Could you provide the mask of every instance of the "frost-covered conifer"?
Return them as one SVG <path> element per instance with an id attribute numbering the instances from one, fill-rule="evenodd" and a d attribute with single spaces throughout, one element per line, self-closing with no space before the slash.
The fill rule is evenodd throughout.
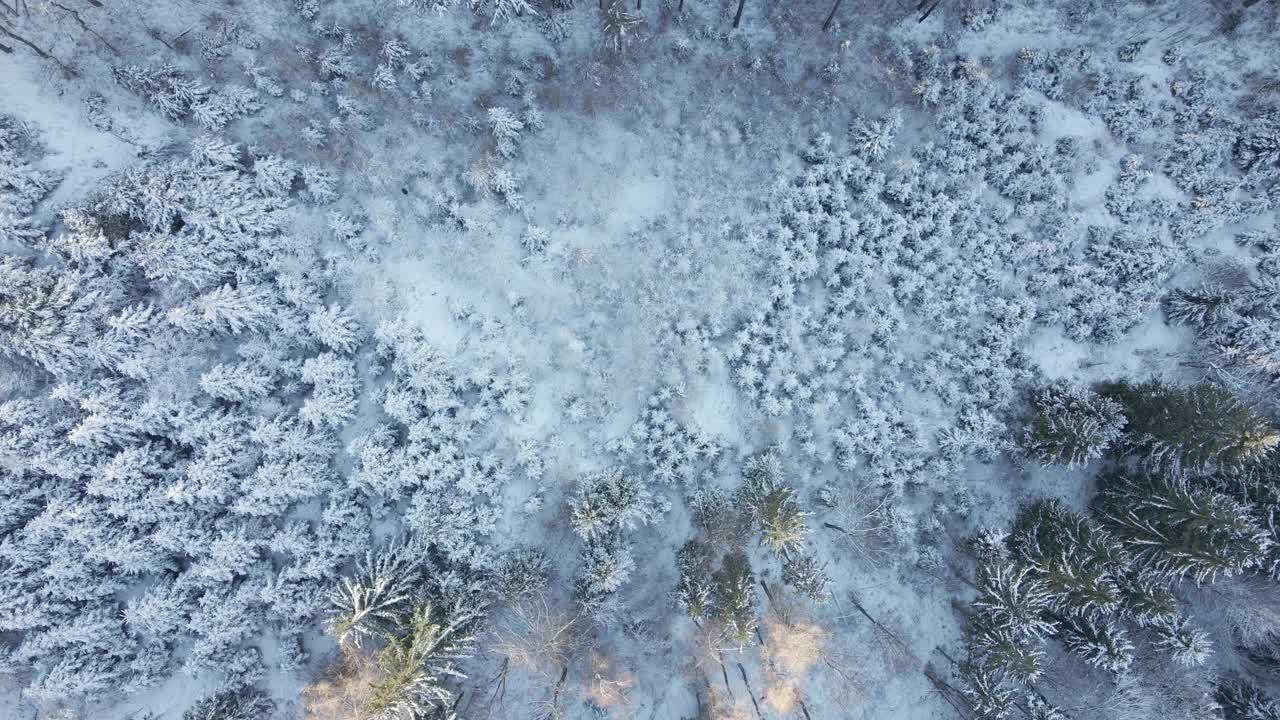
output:
<path id="1" fill-rule="evenodd" d="M 1235 158 L 1240 165 L 1247 170 L 1264 170 L 1280 166 L 1280 112 L 1274 112 L 1264 118 L 1246 124 L 1235 146 Z"/>
<path id="2" fill-rule="evenodd" d="M 850 138 L 854 148 L 860 155 L 869 160 L 877 160 L 883 157 L 893 145 L 893 140 L 902 123 L 902 114 L 898 111 L 894 111 L 881 121 L 870 121 L 858 117 L 851 125 L 849 130 Z"/>
<path id="3" fill-rule="evenodd" d="M 1216 686 L 1215 698 L 1223 714 L 1224 720 L 1280 720 L 1280 708 L 1270 696 L 1257 686 L 1241 678 L 1229 676 L 1222 679 Z"/>
<path id="4" fill-rule="evenodd" d="M 497 24 L 501 22 L 507 22 L 514 18 L 527 14 L 537 16 L 537 12 L 527 0 L 470 0 L 474 9 L 490 12 L 492 17 L 491 24 Z"/>
<path id="5" fill-rule="evenodd" d="M 259 720 L 270 715 L 275 709 L 275 705 L 265 693 L 255 689 L 229 690 L 205 698 L 183 714 L 182 720 Z"/>
<path id="6" fill-rule="evenodd" d="M 58 179 L 55 174 L 37 168 L 32 164 L 40 154 L 35 136 L 29 127 L 12 116 L 0 114 L 0 237 L 13 236 L 35 239 L 26 217 L 45 196 L 56 186 Z"/>
<path id="7" fill-rule="evenodd" d="M 1050 385 L 1039 391 L 1032 400 L 1035 413 L 1029 422 L 1020 444 L 1027 456 L 1042 464 L 1061 464 L 1071 467 L 1089 462 L 1099 457 L 1119 440 L 1126 422 L 1122 408 L 1118 403 L 1086 389 L 1062 385 Z"/>
<path id="8" fill-rule="evenodd" d="M 695 539 L 685 543 L 676 553 L 677 584 L 672 593 L 673 603 L 695 621 L 700 620 L 712 612 L 714 555 L 710 544 L 704 541 Z"/>
<path id="9" fill-rule="evenodd" d="M 297 165 L 291 161 L 276 155 L 269 155 L 256 158 L 253 165 L 254 185 L 260 193 L 266 196 L 279 197 L 288 195 L 299 172 Z"/>
<path id="10" fill-rule="evenodd" d="M 643 16 L 629 12 L 625 4 L 620 0 L 610 0 L 603 16 L 602 27 L 606 45 L 614 51 L 620 53 L 624 50 L 627 38 L 633 31 L 644 20 Z"/>
<path id="11" fill-rule="evenodd" d="M 386 92 L 395 89 L 397 85 L 397 80 L 391 66 L 387 64 L 379 64 L 375 69 L 374 73 L 370 81 L 371 86 L 378 90 Z"/>
<path id="12" fill-rule="evenodd" d="M 986 720 L 1000 720 L 1007 717 L 1014 707 L 1014 691 L 1002 679 L 998 670 L 987 667 L 979 663 L 967 662 L 962 664 L 959 673 L 960 689 L 976 717 Z"/>
<path id="13" fill-rule="evenodd" d="M 256 91 L 240 86 L 228 86 L 209 94 L 191 106 L 191 117 L 205 130 L 220 130 L 229 123 L 244 116 L 257 112 L 262 106 Z"/>
<path id="14" fill-rule="evenodd" d="M 617 531 L 587 543 L 582 556 L 583 566 L 578 575 L 575 586 L 575 598 L 594 614 L 605 602 L 607 598 L 617 592 L 628 579 L 635 566 L 633 555 Z"/>
<path id="15" fill-rule="evenodd" d="M 1081 616 L 1066 619 L 1059 630 L 1064 644 L 1069 651 L 1079 656 L 1089 664 L 1115 674 L 1123 673 L 1133 663 L 1135 648 L 1128 638 L 1127 633 L 1113 621 L 1094 617 Z"/>
<path id="16" fill-rule="evenodd" d="M 493 107 L 488 109 L 487 114 L 488 123 L 499 151 L 503 157 L 513 157 L 517 151 L 517 144 L 524 126 L 521 120 L 511 111 L 502 107 Z"/>
<path id="17" fill-rule="evenodd" d="M 721 624 L 724 639 L 740 646 L 751 644 L 758 621 L 756 606 L 755 579 L 748 556 L 740 550 L 734 550 L 725 555 L 718 570 L 713 574 L 712 601 L 714 616 Z"/>
<path id="18" fill-rule="evenodd" d="M 642 482 L 634 476 L 624 475 L 620 469 L 588 474 L 579 479 L 577 495 L 570 500 L 570 511 L 574 530 L 583 540 L 589 542 L 599 537 L 622 530 L 629 530 L 641 525 L 646 525 L 659 518 L 663 510 L 661 503 L 651 495 Z"/>
<path id="19" fill-rule="evenodd" d="M 233 364 L 218 364 L 200 376 L 200 388 L 214 398 L 236 402 L 243 402 L 247 400 L 264 397 L 270 393 L 274 385 L 273 377 L 251 363 L 242 362 Z"/>
<path id="20" fill-rule="evenodd" d="M 1019 560 L 1035 570 L 1037 575 L 1054 599 L 1054 607 L 1061 614 L 1087 614 L 1110 613 L 1118 609 L 1122 600 L 1122 594 L 1116 576 L 1130 561 L 1119 541 L 1099 525 L 1097 521 L 1068 509 L 1056 501 L 1041 501 L 1024 508 L 1019 514 L 1008 540 L 1010 550 Z"/>
<path id="21" fill-rule="evenodd" d="M 200 101 L 208 95 L 209 88 L 191 79 L 170 64 L 154 68 L 146 68 L 133 65 L 112 68 L 112 74 L 116 81 L 129 90 L 141 96 L 166 116 L 173 119 L 181 118 L 188 114 L 194 104 Z"/>
<path id="22" fill-rule="evenodd" d="M 1266 419 L 1221 387 L 1205 383 L 1187 387 L 1180 387 L 1153 381 L 1135 385 L 1118 383 L 1104 389 L 1103 394 L 1116 400 L 1123 406 L 1128 420 L 1127 441 L 1140 450 L 1157 466 L 1200 471 L 1216 466 L 1235 467 L 1258 461 L 1280 442 L 1280 431 L 1275 430 Z"/>
<path id="23" fill-rule="evenodd" d="M 1158 639 L 1155 646 L 1168 653 L 1173 660 L 1183 666 L 1192 667 L 1203 665 L 1212 654 L 1213 644 L 1206 632 L 1190 626 L 1185 620 L 1180 618 L 1172 622 L 1158 624 L 1153 627 Z"/>
<path id="24" fill-rule="evenodd" d="M 771 452 L 749 460 L 744 470 L 744 484 L 738 496 L 760 529 L 763 543 L 775 553 L 784 556 L 799 549 L 809 531 L 805 518 L 807 514 L 801 510 L 798 504 L 795 490 L 782 482 L 781 462 L 776 453 Z"/>
<path id="25" fill-rule="evenodd" d="M 978 595 L 971 605 L 981 614 L 983 624 L 995 629 L 1006 630 L 1017 637 L 1032 641 L 1038 641 L 1054 631 L 1055 625 L 1046 615 L 1052 606 L 1052 595 L 1047 586 L 1029 566 L 1020 568 L 1009 562 L 998 561 L 982 568 L 979 573 Z"/>
<path id="26" fill-rule="evenodd" d="M 398 630 L 376 656 L 376 663 L 383 675 L 372 684 L 363 712 L 375 720 L 399 720 L 403 718 L 434 717 L 443 712 L 449 712 L 458 695 L 448 685 L 465 677 L 458 664 L 473 653 L 475 645 L 474 634 L 479 617 L 479 612 L 461 607 L 437 608 L 427 602 L 414 607 Z"/>
<path id="27" fill-rule="evenodd" d="M 227 284 L 193 299 L 189 304 L 172 309 L 168 314 L 169 322 L 183 331 L 191 333 L 205 331 L 225 333 L 237 335 L 247 331 L 262 331 L 271 325 L 278 311 L 277 298 L 268 288 L 257 286 L 234 286 Z"/>
<path id="28" fill-rule="evenodd" d="M 358 322 L 339 305 L 333 304 L 311 312 L 308 319 L 308 328 L 320 342 L 337 351 L 348 354 L 352 353 L 360 343 L 362 333 Z"/>
<path id="29" fill-rule="evenodd" d="M 1098 510 L 1104 522 L 1115 531 L 1135 555 L 1170 577 L 1189 578 L 1199 583 L 1212 580 L 1220 575 L 1230 577 L 1258 567 L 1264 563 L 1271 547 L 1271 539 L 1250 515 L 1248 508 L 1221 494 L 1192 486 L 1186 479 L 1147 475 L 1132 477 L 1114 475 L 1106 481 L 1097 500 Z"/>
<path id="30" fill-rule="evenodd" d="M 545 229 L 536 225 L 528 225 L 519 240 L 521 244 L 530 254 L 536 254 L 542 252 L 548 244 L 550 239 L 550 233 Z"/>
<path id="31" fill-rule="evenodd" d="M 304 165 L 301 172 L 305 188 L 304 197 L 316 204 L 326 204 L 337 198 L 337 178 L 328 170 L 319 166 Z"/>
<path id="32" fill-rule="evenodd" d="M 355 415 L 358 398 L 359 382 L 356 376 L 355 364 L 352 360 L 330 352 L 325 352 L 302 363 L 301 380 L 313 386 L 313 393 L 305 402 L 299 414 L 301 418 L 316 427 L 342 428 Z"/>
<path id="33" fill-rule="evenodd" d="M 1236 300 L 1233 294 L 1220 287 L 1203 285 L 1194 290 L 1174 290 L 1166 299 L 1165 305 L 1167 315 L 1171 321 L 1191 326 L 1201 331 L 1208 330 L 1233 311 Z"/>
<path id="34" fill-rule="evenodd" d="M 369 551 L 358 565 L 354 576 L 343 578 L 330 595 L 331 613 L 325 629 L 341 644 L 350 643 L 358 645 L 365 639 L 379 637 L 396 632 L 410 612 L 416 587 L 420 580 L 421 565 L 417 553 L 418 549 L 401 541 L 394 541 L 377 551 Z"/>
<path id="35" fill-rule="evenodd" d="M 782 578 L 784 582 L 792 587 L 800 594 L 816 602 L 822 602 L 828 599 L 829 586 L 831 581 L 823 565 L 810 555 L 800 555 L 793 558 L 788 558 L 784 560 L 782 568 Z"/>
<path id="36" fill-rule="evenodd" d="M 511 604 L 515 604 L 539 598 L 548 589 L 550 581 L 551 562 L 543 551 L 530 548 L 514 548 L 503 555 L 493 573 L 492 581 L 495 593 L 498 597 Z"/>

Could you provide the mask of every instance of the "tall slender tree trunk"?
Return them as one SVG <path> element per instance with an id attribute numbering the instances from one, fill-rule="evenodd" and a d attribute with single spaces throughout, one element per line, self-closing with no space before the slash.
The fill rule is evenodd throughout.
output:
<path id="1" fill-rule="evenodd" d="M 842 2 L 842 0 L 835 0 L 835 1 L 822 27 L 823 32 L 828 31 L 831 25 Z"/>
<path id="2" fill-rule="evenodd" d="M 739 0 L 733 24 L 734 29 L 738 29 L 743 13 L 746 0 Z"/>

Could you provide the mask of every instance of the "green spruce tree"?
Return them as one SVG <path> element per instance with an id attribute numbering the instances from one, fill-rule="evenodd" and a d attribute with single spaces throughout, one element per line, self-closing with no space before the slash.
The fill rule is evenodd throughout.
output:
<path id="1" fill-rule="evenodd" d="M 1127 670 L 1134 660 L 1134 645 L 1128 638 L 1127 634 L 1113 619 L 1096 616 L 1079 616 L 1066 619 L 1060 627 L 1060 636 L 1064 645 L 1069 651 L 1085 660 L 1089 664 L 1117 675 Z"/>
<path id="2" fill-rule="evenodd" d="M 1171 322 L 1190 326 L 1202 331 L 1211 327 L 1232 312 L 1236 299 L 1234 295 L 1221 287 L 1210 285 L 1202 285 L 1198 288 L 1193 290 L 1176 289 L 1170 293 L 1165 302 L 1166 315 Z"/>
<path id="3" fill-rule="evenodd" d="M 714 587 L 712 575 L 714 563 L 713 550 L 707 542 L 695 539 L 685 543 L 677 553 L 676 562 L 678 575 L 677 585 L 672 594 L 672 599 L 675 605 L 685 611 L 691 619 L 698 621 L 711 613 Z"/>
<path id="4" fill-rule="evenodd" d="M 1100 457 L 1121 438 L 1126 421 L 1121 406 L 1113 400 L 1102 397 L 1086 388 L 1076 388 L 1061 383 L 1043 388 L 1033 398 L 1034 414 L 1031 418 L 1020 442 L 1024 454 L 1039 464 L 1073 467 L 1087 463 Z"/>
<path id="5" fill-rule="evenodd" d="M 1133 477 L 1114 475 L 1102 480 L 1102 489 L 1094 503 L 1103 522 L 1117 534 L 1134 555 L 1156 570 L 1172 578 L 1188 578 L 1198 582 L 1210 581 L 1219 575 L 1232 576 L 1263 566 L 1272 548 L 1269 534 L 1254 521 L 1247 507 L 1222 494 L 1191 484 L 1183 478 L 1171 479 L 1146 474 Z"/>
<path id="6" fill-rule="evenodd" d="M 802 595 L 816 602 L 826 601 L 830 580 L 823 567 L 812 555 L 801 555 L 796 557 L 785 559 L 783 563 L 782 574 L 783 581 Z"/>
<path id="7" fill-rule="evenodd" d="M 800 509 L 794 488 L 783 483 L 780 461 L 775 452 L 770 452 L 749 461 L 744 470 L 744 484 L 740 492 L 740 499 L 751 517 L 758 524 L 761 534 L 761 542 L 777 555 L 785 555 L 798 550 L 809 532 L 805 519 L 807 514 Z"/>
<path id="8" fill-rule="evenodd" d="M 1280 707 L 1264 692 L 1256 686 L 1242 679 L 1234 677 L 1226 677 L 1216 687 L 1215 697 L 1223 713 L 1224 720 L 1280 720 Z"/>
<path id="9" fill-rule="evenodd" d="M 1184 469 L 1197 472 L 1213 467 L 1237 467 L 1258 461 L 1280 442 L 1280 433 L 1263 417 L 1222 388 L 1206 383 L 1184 387 L 1153 381 L 1137 385 L 1122 383 L 1108 385 L 1103 393 L 1123 405 L 1128 421 L 1127 439 L 1133 447 L 1143 453 L 1154 466 L 1174 470 Z"/>
<path id="10" fill-rule="evenodd" d="M 1092 519 L 1067 508 L 1057 501 L 1050 500 L 1037 502 L 1026 507 L 1019 513 L 1008 541 L 1011 550 L 1017 558 L 1035 571 L 1036 575 L 1053 599 L 1054 610 L 1060 614 L 1111 613 L 1119 607 L 1122 597 L 1117 578 L 1129 562 L 1129 557 L 1118 540 Z"/>
<path id="11" fill-rule="evenodd" d="M 718 570 L 713 575 L 714 587 L 712 598 L 715 618 L 720 621 L 725 639 L 739 646 L 749 645 L 758 624 L 756 606 L 755 577 L 746 553 L 741 550 L 734 550 L 725 555 Z"/>

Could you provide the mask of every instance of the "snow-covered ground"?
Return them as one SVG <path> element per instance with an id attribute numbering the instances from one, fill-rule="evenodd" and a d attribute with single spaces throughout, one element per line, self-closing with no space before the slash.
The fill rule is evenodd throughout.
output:
<path id="1" fill-rule="evenodd" d="M 1092 469 L 1037 468 L 1016 452 L 1030 390 L 1053 381 L 1200 380 L 1196 332 L 1167 322 L 1159 304 L 1171 289 L 1229 276 L 1256 278 L 1257 253 L 1236 239 L 1250 229 L 1275 237 L 1277 170 L 1240 167 L 1238 140 L 1279 105 L 1275 1 L 1244 8 L 1233 31 L 1213 4 L 945 1 L 922 23 L 908 5 L 847 1 L 824 32 L 825 5 L 748 3 L 741 29 L 731 29 L 736 3 L 662 2 L 603 14 L 594 4 L 510 2 L 240 2 L 0 3 L 0 24 L 59 60 L 45 60 L 20 43 L 0 57 L 0 114 L 24 123 L 37 143 L 1 147 L 0 211 L 31 219 L 40 241 L 0 224 L 3 355 L 3 470 L 0 569 L 15 578 L 0 601 L 55 609 L 3 612 L 4 717 L 178 718 L 206 694 L 259 687 L 281 717 L 326 718 L 302 692 L 330 677 L 338 646 L 323 631 L 329 593 L 369 550 L 407 536 L 438 571 L 484 580 L 487 620 L 453 687 L 460 717 L 943 718 L 958 711 L 925 672 L 963 654 L 964 542 L 982 527 L 1005 527 L 1023 502 L 1052 496 L 1083 510 L 1093 492 Z M 682 546 L 694 539 L 714 545 L 715 564 L 741 544 L 755 573 L 749 587 L 760 626 L 738 647 L 673 603 Z M 786 554 L 700 517 L 718 487 L 733 506 L 751 460 L 773 454 L 809 530 Z M 637 482 L 646 508 L 597 537 L 570 513 L 611 470 Z M 511 647 L 525 611 L 571 620 L 575 642 L 524 667 Z M 545 553 L 546 588 L 517 598 L 493 592 L 494 580 L 521 547 Z M 795 591 L 783 565 L 809 557 L 830 581 L 816 600 Z M 20 207 L 24 161 L 59 178 L 27 211 Z M 605 41 L 611 22 L 628 26 L 620 53 Z M 130 538 L 128 552 L 110 545 L 101 526 Z M 68 570 L 35 573 L 41 552 Z M 92 207 L 87 228 L 61 211 Z M 75 597 L 66 587 L 82 581 L 103 586 Z M 31 317 L 7 309 L 33 297 Z"/>

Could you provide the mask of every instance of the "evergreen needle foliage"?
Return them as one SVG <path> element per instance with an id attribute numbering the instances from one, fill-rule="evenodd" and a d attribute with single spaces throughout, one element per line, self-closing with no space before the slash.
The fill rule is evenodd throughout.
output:
<path id="1" fill-rule="evenodd" d="M 1022 438 L 1022 449 L 1027 456 L 1043 465 L 1064 465 L 1071 468 L 1098 458 L 1120 439 L 1126 422 L 1121 406 L 1113 400 L 1102 397 L 1087 389 L 1053 384 L 1037 393 L 1033 401 L 1035 411 Z"/>
<path id="2" fill-rule="evenodd" d="M 1175 471 L 1181 469 L 1198 472 L 1214 466 L 1237 467 L 1258 461 L 1280 442 L 1280 434 L 1266 419 L 1223 388 L 1206 383 L 1182 388 L 1151 380 L 1141 384 L 1116 383 L 1107 387 L 1103 394 L 1116 400 L 1123 406 L 1129 423 L 1127 433 L 1129 443 L 1144 454 L 1153 465 Z"/>

